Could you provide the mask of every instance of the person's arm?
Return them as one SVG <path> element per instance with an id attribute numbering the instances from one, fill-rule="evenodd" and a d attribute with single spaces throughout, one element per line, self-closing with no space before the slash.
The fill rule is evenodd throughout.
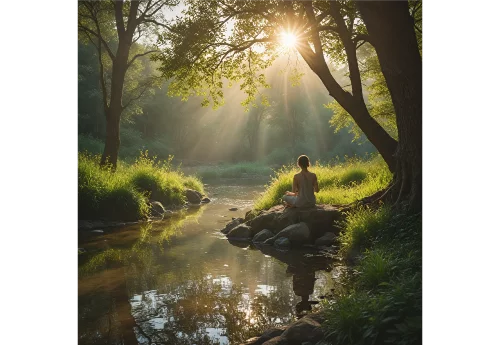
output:
<path id="1" fill-rule="evenodd" d="M 286 191 L 285 195 L 297 196 L 297 193 L 295 191 L 295 187 L 297 183 L 296 178 L 295 180 L 295 176 L 293 177 L 292 188 L 292 192 Z"/>
<path id="2" fill-rule="evenodd" d="M 314 180 L 313 184 L 314 190 L 317 194 L 319 191 L 319 187 L 317 177 L 318 176 L 314 175 Z"/>
<path id="3" fill-rule="evenodd" d="M 294 193 L 294 195 L 297 195 L 299 190 L 298 181 L 297 177 L 295 176 L 294 175 L 292 189 L 292 193 Z"/>

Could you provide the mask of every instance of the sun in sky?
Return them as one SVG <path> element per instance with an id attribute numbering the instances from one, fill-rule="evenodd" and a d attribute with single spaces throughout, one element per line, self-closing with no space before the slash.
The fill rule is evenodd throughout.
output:
<path id="1" fill-rule="evenodd" d="M 297 39 L 296 35 L 290 32 L 283 31 L 281 35 L 281 43 L 284 47 L 289 48 L 293 48 L 295 45 L 297 41 Z"/>

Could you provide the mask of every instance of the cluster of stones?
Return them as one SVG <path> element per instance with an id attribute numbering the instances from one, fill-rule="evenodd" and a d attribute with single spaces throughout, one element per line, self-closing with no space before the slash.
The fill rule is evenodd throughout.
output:
<path id="1" fill-rule="evenodd" d="M 184 193 L 188 202 L 184 205 L 169 207 L 172 209 L 166 209 L 161 202 L 153 200 L 149 200 L 149 205 L 151 209 L 150 219 L 148 221 L 167 218 L 174 215 L 174 211 L 190 205 L 195 206 L 210 202 L 211 200 L 196 190 L 186 189 Z M 78 220 L 78 230 L 89 230 L 130 225 L 139 223 L 139 221 L 127 222 L 110 221 L 88 220 Z"/>
<path id="2" fill-rule="evenodd" d="M 341 228 L 336 224 L 342 219 L 343 215 L 342 210 L 330 205 L 317 205 L 312 208 L 286 208 L 282 205 L 278 205 L 267 210 L 261 212 L 252 218 L 248 212 L 245 219 L 241 218 L 237 218 L 228 223 L 221 232 L 225 234 L 229 240 L 236 241 L 249 241 L 271 245 L 280 248 L 291 248 L 298 247 L 308 244 L 313 244 L 317 246 L 331 246 L 339 232 Z"/>
<path id="3" fill-rule="evenodd" d="M 189 203 L 194 204 L 207 203 L 211 201 L 208 197 L 204 197 L 201 193 L 195 190 L 190 189 L 186 189 L 185 191 L 185 195 Z"/>
<path id="4" fill-rule="evenodd" d="M 294 322 L 287 327 L 267 329 L 260 337 L 256 337 L 249 339 L 240 345 L 294 345 L 296 344 L 301 345 L 305 344 L 310 345 L 318 344 L 323 339 L 324 335 L 321 327 L 321 323 L 324 322 L 324 316 L 320 313 L 313 314 L 310 314 Z"/>
<path id="5" fill-rule="evenodd" d="M 199 192 L 195 190 L 190 189 L 186 189 L 184 193 L 188 202 L 183 206 L 194 205 L 199 205 L 205 203 L 212 201 L 208 197 L 204 196 Z M 152 217 L 165 217 L 173 214 L 172 210 L 165 209 L 161 202 L 157 201 L 150 200 L 150 204 L 152 212 Z"/>

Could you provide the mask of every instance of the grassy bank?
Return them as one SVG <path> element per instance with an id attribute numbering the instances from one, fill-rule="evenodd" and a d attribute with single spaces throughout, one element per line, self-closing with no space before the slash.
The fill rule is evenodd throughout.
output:
<path id="1" fill-rule="evenodd" d="M 326 331 L 328 343 L 337 344 L 420 344 L 422 340 L 422 246 L 421 217 L 394 213 L 385 207 L 377 209 L 361 208 L 348 214 L 340 240 L 340 255 L 347 261 L 349 269 L 333 293 L 333 297 L 324 302 L 324 307 L 327 313 Z"/>
<path id="2" fill-rule="evenodd" d="M 420 344 L 422 339 L 422 250 L 421 217 L 396 213 L 388 207 L 381 205 L 369 207 L 365 206 L 352 210 L 347 215 L 338 240 L 339 250 L 338 254 L 348 266 L 332 293 L 331 297 L 321 302 L 328 318 L 324 326 L 327 344 Z M 368 161 L 352 160 L 332 165 L 315 165 L 309 169 L 317 174 L 321 192 L 317 194 L 317 202 L 331 204 L 347 204 L 372 194 L 388 185 L 392 177 L 386 165 L 378 156 Z M 281 169 L 255 204 L 255 210 L 265 209 L 280 203 L 281 197 L 287 190 L 291 190 L 293 176 L 298 170 L 295 166 L 289 166 Z"/>
<path id="3" fill-rule="evenodd" d="M 380 157 L 376 157 L 368 161 L 364 161 L 357 159 L 352 159 L 341 163 L 339 162 L 329 165 L 315 165 L 310 167 L 310 171 L 317 174 L 320 192 L 316 194 L 317 203 L 326 204 L 347 204 L 372 194 L 386 187 L 391 180 L 392 176 L 385 163 Z M 293 177 L 299 170 L 296 166 L 290 165 L 283 168 L 276 173 L 265 192 L 255 203 L 254 210 L 259 210 L 266 209 L 280 203 L 282 197 L 286 191 L 291 191 Z"/>
<path id="4" fill-rule="evenodd" d="M 160 201 L 164 206 L 179 205 L 185 202 L 184 189 L 189 188 L 203 192 L 203 186 L 200 180 L 194 177 L 187 176 L 178 170 L 172 168 L 171 160 L 159 162 L 152 158 L 145 152 L 132 164 L 120 162 L 115 173 L 99 167 L 99 157 L 84 153 L 79 153 L 78 176 L 78 205 L 79 219 L 99 220 L 115 220 L 128 221 L 142 219 L 148 216 L 150 211 L 148 200 Z"/>

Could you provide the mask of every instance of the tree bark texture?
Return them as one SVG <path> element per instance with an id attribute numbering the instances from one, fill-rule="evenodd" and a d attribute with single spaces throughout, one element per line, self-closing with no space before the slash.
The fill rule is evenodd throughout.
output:
<path id="1" fill-rule="evenodd" d="M 404 1 L 358 1 L 357 4 L 368 32 L 370 40 L 376 51 L 395 109 L 399 140 L 396 152 L 395 191 L 396 204 L 408 203 L 409 209 L 418 213 L 422 208 L 422 61 L 413 25 L 413 21 L 409 13 L 408 2 Z"/>
<path id="2" fill-rule="evenodd" d="M 335 80 L 330 71 L 322 54 L 315 54 L 312 56 L 302 49 L 299 49 L 299 52 L 312 70 L 321 80 L 331 96 L 350 114 L 355 122 L 363 132 L 367 138 L 376 148 L 388 165 L 389 169 L 394 172 L 396 168 L 395 159 L 394 155 L 396 151 L 397 143 L 369 113 L 364 100 L 353 96 L 341 88 Z"/>
<path id="3" fill-rule="evenodd" d="M 122 110 L 122 99 L 127 61 L 129 53 L 130 47 L 123 47 L 123 43 L 120 42 L 113 66 L 112 70 L 112 74 L 110 98 L 110 102 L 106 112 L 106 137 L 104 151 L 101 160 L 101 166 L 109 164 L 111 165 L 113 169 L 116 169 L 118 156 L 118 152 L 120 144 L 120 121 Z"/>

